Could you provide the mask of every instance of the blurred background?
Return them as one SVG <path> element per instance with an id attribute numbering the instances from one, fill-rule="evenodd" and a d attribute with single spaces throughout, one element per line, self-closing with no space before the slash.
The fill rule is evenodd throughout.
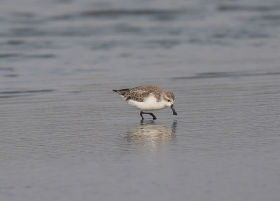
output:
<path id="1" fill-rule="evenodd" d="M 280 77 L 280 0 L 74 0 L 0 0 L 0 200 L 187 200 L 225 200 L 270 201 L 279 199 L 280 181 L 279 169 L 280 161 L 279 155 Z M 175 107 L 179 115 L 175 119 L 169 109 L 157 112 L 158 121 L 140 123 L 139 112 L 122 102 L 119 97 L 112 93 L 112 89 L 133 87 L 145 84 L 153 84 L 174 92 L 176 97 Z"/>

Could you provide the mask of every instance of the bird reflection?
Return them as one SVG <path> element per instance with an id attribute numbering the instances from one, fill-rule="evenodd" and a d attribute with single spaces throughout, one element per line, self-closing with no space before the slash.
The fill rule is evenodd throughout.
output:
<path id="1" fill-rule="evenodd" d="M 165 144 L 175 139 L 175 135 L 177 122 L 175 120 L 169 127 L 165 125 L 157 124 L 154 123 L 154 121 L 149 121 L 147 122 L 141 122 L 140 125 L 135 126 L 137 127 L 130 128 L 125 138 L 129 143 L 134 144 L 144 145 L 145 146 L 149 146 L 154 149 L 158 148 L 160 145 Z"/>

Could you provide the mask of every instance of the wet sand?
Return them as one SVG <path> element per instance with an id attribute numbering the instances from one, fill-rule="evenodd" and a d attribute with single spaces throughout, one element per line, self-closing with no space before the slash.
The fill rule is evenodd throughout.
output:
<path id="1" fill-rule="evenodd" d="M 264 2 L 251 0 L 241 1 L 185 2 L 178 0 L 172 2 L 155 0 L 147 2 L 125 1 L 41 1 L 25 0 L 25 6 L 17 6 L 19 0 L 6 1 L 0 9 L 0 200 L 59 200 L 63 201 L 76 200 L 189 200 L 193 201 L 206 200 L 212 201 L 221 200 L 274 201 L 279 199 L 280 181 L 279 168 L 280 164 L 279 149 L 280 83 L 279 52 L 280 23 L 279 19 L 280 4 L 272 0 Z M 173 91 L 176 96 L 175 106 L 178 116 L 173 116 L 170 108 L 156 112 L 157 120 L 140 122 L 139 112 L 121 100 L 111 89 L 139 86 L 143 84 L 154 84 Z"/>

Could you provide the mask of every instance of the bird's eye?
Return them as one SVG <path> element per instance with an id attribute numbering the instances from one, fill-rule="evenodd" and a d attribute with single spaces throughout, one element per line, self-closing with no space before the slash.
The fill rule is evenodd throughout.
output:
<path id="1" fill-rule="evenodd" d="M 166 100 L 169 102 L 171 102 L 171 100 Z"/>

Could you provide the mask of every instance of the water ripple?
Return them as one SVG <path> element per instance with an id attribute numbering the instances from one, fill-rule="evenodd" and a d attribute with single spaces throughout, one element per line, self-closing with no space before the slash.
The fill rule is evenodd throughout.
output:
<path id="1" fill-rule="evenodd" d="M 90 17 L 99 18 L 116 18 L 126 16 L 135 16 L 133 17 L 142 16 L 151 16 L 161 20 L 168 20 L 173 19 L 184 12 L 184 10 L 180 10 L 162 9 L 106 9 L 102 10 L 89 10 L 78 12 L 79 13 L 67 14 L 59 15 L 51 17 L 52 20 L 68 20 L 79 17 L 86 18 Z"/>
<path id="2" fill-rule="evenodd" d="M 217 6 L 217 10 L 222 11 L 257 11 L 262 12 L 280 10 L 280 6 L 270 5 L 255 5 L 257 6 L 249 5 L 240 5 L 226 4 L 222 4 Z"/>
<path id="3" fill-rule="evenodd" d="M 189 76 L 175 77 L 171 78 L 175 80 L 190 79 L 203 79 L 220 78 L 233 78 L 248 77 L 265 76 L 279 76 L 280 74 L 280 72 L 260 72 L 262 73 L 254 72 L 205 72 L 201 73 L 198 73 L 193 76 Z"/>
<path id="4" fill-rule="evenodd" d="M 11 98 L 21 96 L 27 96 L 33 94 L 35 94 L 48 93 L 56 91 L 52 89 L 42 89 L 40 90 L 18 90 L 4 91 L 0 91 L 0 98 Z"/>
<path id="5" fill-rule="evenodd" d="M 20 58 L 18 57 L 25 58 L 32 58 L 37 59 L 35 58 L 42 59 L 46 58 L 44 59 L 53 58 L 57 56 L 54 54 L 32 54 L 28 55 L 15 53 L 2 53 L 4 54 L 0 54 L 0 59 L 3 58 L 1 59 L 10 58 Z"/>

